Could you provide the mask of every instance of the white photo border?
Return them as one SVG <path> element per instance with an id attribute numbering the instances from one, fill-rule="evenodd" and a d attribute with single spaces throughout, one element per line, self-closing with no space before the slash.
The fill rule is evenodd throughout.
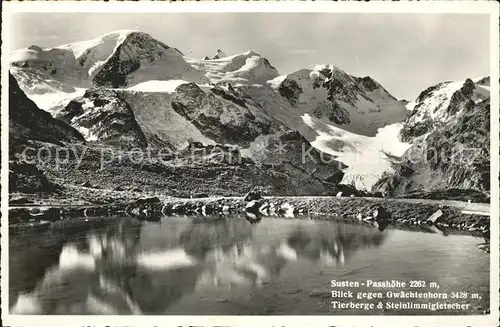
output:
<path id="1" fill-rule="evenodd" d="M 249 2 L 237 1 L 167 2 L 123 2 L 65 1 L 61 2 L 45 1 L 29 1 L 27 2 L 3 2 L 2 21 L 2 68 L 1 127 L 1 211 L 3 219 L 1 226 L 1 257 L 2 319 L 3 325 L 12 326 L 159 326 L 234 326 L 242 327 L 251 326 L 298 326 L 443 326 L 499 326 L 499 183 L 499 61 L 499 3 L 492 1 L 473 1 L 375 2 L 328 2 L 291 1 L 269 2 L 255 1 Z M 486 315 L 440 316 L 328 316 L 180 316 L 176 315 L 156 316 L 66 316 L 10 315 L 8 305 L 8 277 L 9 271 L 8 258 L 8 169 L 8 54 L 12 49 L 7 48 L 7 40 L 10 36 L 10 16 L 17 12 L 56 12 L 60 13 L 85 12 L 135 13 L 160 12 L 293 12 L 350 13 L 432 13 L 485 14 L 490 20 L 491 117 L 491 231 L 490 276 L 490 303 L 491 313 Z"/>

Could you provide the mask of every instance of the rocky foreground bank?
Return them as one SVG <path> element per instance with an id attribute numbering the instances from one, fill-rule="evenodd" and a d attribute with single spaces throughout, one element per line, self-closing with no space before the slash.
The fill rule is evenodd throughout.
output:
<path id="1" fill-rule="evenodd" d="M 244 216 L 252 223 L 257 222 L 264 217 L 302 218 L 309 219 L 337 219 L 350 222 L 373 225 L 382 230 L 386 228 L 412 229 L 440 233 L 444 235 L 456 232 L 489 238 L 490 217 L 478 213 L 465 212 L 459 205 L 451 204 L 412 202 L 390 199 L 323 197 L 264 197 L 257 193 L 250 193 L 245 197 L 211 197 L 192 199 L 160 199 L 156 197 L 143 198 L 127 204 L 122 203 L 105 205 L 69 206 L 62 207 L 52 206 L 25 206 L 11 207 L 9 214 L 9 224 L 13 230 L 21 226 L 43 224 L 48 225 L 53 222 L 82 218 L 89 223 L 95 218 L 132 216 L 142 220 L 157 220 L 165 216 L 183 216 L 210 220 Z"/>

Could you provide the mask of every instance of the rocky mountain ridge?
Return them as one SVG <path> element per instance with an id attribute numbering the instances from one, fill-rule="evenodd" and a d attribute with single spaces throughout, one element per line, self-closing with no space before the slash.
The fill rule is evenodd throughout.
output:
<path id="1" fill-rule="evenodd" d="M 15 79 L 11 76 L 9 97 L 11 114 L 9 118 L 11 143 L 9 187 L 11 194 L 25 193 L 56 194 L 74 199 L 76 189 L 82 198 L 87 196 L 79 193 L 91 189 L 99 197 L 89 199 L 91 203 L 100 202 L 99 193 L 120 192 L 158 192 L 184 197 L 195 194 L 242 195 L 249 191 L 256 185 L 264 186 L 270 194 L 283 195 L 299 195 L 303 192 L 312 195 L 332 195 L 338 191 L 334 185 L 317 177 L 314 172 L 303 168 L 299 162 L 290 162 L 285 159 L 274 164 L 256 163 L 240 154 L 238 146 L 230 147 L 218 144 L 208 145 L 192 141 L 184 150 L 162 153 L 163 148 L 150 152 L 151 146 L 143 150 L 151 156 L 137 161 L 137 148 L 143 143 L 147 144 L 149 140 L 142 132 L 129 105 L 119 97 L 118 91 L 100 88 L 88 90 L 83 97 L 73 100 L 61 113 L 60 119 L 53 118 L 50 114 L 38 108 L 19 88 Z M 86 138 L 70 125 L 76 125 Z M 134 146 L 135 151 L 128 151 L 127 146 Z M 116 188 L 126 180 L 126 187 Z"/>
<path id="2" fill-rule="evenodd" d="M 444 82 L 431 87 L 423 91 L 416 100 L 416 105 L 410 117 L 404 124 L 399 136 L 404 140 L 412 142 L 412 146 L 405 153 L 396 167 L 395 174 L 388 174 L 378 182 L 377 187 L 390 196 L 402 196 L 406 194 L 415 193 L 435 192 L 439 190 L 455 189 L 458 194 L 464 190 L 472 190 L 484 193 L 483 200 L 488 197 L 490 189 L 490 118 L 489 77 L 473 81 L 469 78 L 464 82 Z"/>
<path id="3" fill-rule="evenodd" d="M 116 87 L 131 86 L 151 79 L 182 79 L 187 81 L 208 82 L 203 73 L 186 63 L 181 52 L 155 39 L 148 34 L 138 31 L 130 31 L 126 30 L 110 33 L 92 40 L 77 42 L 53 48 L 44 48 L 33 46 L 13 52 L 10 56 L 10 65 L 46 79 L 53 79 L 74 86 L 84 87 L 101 86 L 116 88 Z"/>
<path id="4" fill-rule="evenodd" d="M 20 88 L 18 83 L 13 76 L 9 73 L 9 138 L 10 146 L 14 147 L 16 143 L 30 140 L 34 140 L 59 144 L 75 142 L 84 143 L 84 138 L 75 129 L 58 120 L 53 118 L 49 113 L 39 109 L 33 101 L 28 98 Z"/>
<path id="5" fill-rule="evenodd" d="M 118 31 L 92 40 L 73 43 L 49 49 L 34 46 L 11 53 L 10 70 L 22 89 L 38 106 L 78 131 L 85 140 L 94 146 L 112 146 L 124 151 L 131 148 L 165 149 L 175 154 L 197 142 L 204 147 L 220 145 L 238 147 L 242 155 L 253 162 L 265 165 L 291 165 L 332 186 L 343 184 L 359 190 L 399 195 L 416 187 L 399 186 L 405 191 L 394 191 L 401 182 L 386 183 L 391 176 L 400 181 L 402 165 L 408 155 L 421 156 L 422 144 L 439 142 L 438 130 L 451 136 L 460 131 L 450 127 L 457 118 L 468 123 L 473 108 L 488 105 L 489 79 L 460 82 L 443 82 L 426 90 L 413 102 L 399 101 L 370 76 L 355 77 L 332 65 L 313 65 L 286 75 L 280 75 L 267 59 L 254 51 L 228 56 L 219 50 L 213 58 L 195 59 L 184 55 L 178 50 L 140 31 Z M 450 177 L 453 182 L 442 182 L 443 186 L 479 187 L 479 177 L 467 173 L 465 177 Z M 430 175 L 439 175 L 442 167 L 432 166 Z M 305 162 L 302 153 L 311 148 L 306 157 L 309 162 Z M 459 179 L 476 181 L 460 184 Z M 476 126 L 483 126 L 483 116 Z M 460 140 L 465 147 L 471 142 Z"/>

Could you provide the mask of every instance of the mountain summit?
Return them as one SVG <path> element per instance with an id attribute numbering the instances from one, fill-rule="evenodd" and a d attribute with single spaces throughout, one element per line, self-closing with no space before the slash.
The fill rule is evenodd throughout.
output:
<path id="1" fill-rule="evenodd" d="M 443 82 L 424 91 L 414 102 L 399 101 L 371 76 L 356 77 L 331 64 L 317 64 L 283 75 L 262 55 L 253 50 L 229 56 L 219 49 L 213 58 L 196 59 L 186 56 L 180 51 L 140 31 L 128 30 L 113 32 L 91 40 L 71 43 L 52 48 L 33 46 L 10 53 L 10 71 L 22 90 L 36 105 L 81 133 L 87 142 L 126 149 L 132 147 L 146 148 L 153 147 L 181 151 L 191 144 L 208 147 L 220 144 L 236 147 L 250 159 L 263 164 L 292 163 L 322 179 L 369 191 L 389 174 L 399 174 L 397 165 L 406 151 L 410 151 L 426 135 L 444 125 L 448 126 L 459 117 L 469 117 L 470 108 L 484 106 L 489 95 L 487 78 L 462 82 Z M 338 167 L 327 165 L 320 168 L 305 165 L 296 159 L 300 144 L 333 157 Z M 265 153 L 282 142 L 291 146 L 283 154 Z"/>
<path id="2" fill-rule="evenodd" d="M 378 183 L 378 187 L 389 195 L 400 196 L 410 193 L 415 194 L 420 192 L 439 191 L 448 189 L 465 190 L 473 190 L 487 193 L 490 189 L 490 101 L 489 78 L 475 80 L 469 79 L 462 81 L 447 81 L 432 86 L 421 92 L 415 102 L 415 106 L 410 117 L 405 121 L 400 132 L 400 138 L 406 142 L 411 142 L 411 146 L 402 157 L 394 174 L 388 174 Z"/>
<path id="3" fill-rule="evenodd" d="M 228 56 L 227 55 L 227 54 L 222 51 L 223 50 L 218 49 L 215 56 L 211 59 L 220 59 Z"/>
<path id="4" fill-rule="evenodd" d="M 115 88 L 134 85 L 151 79 L 180 79 L 202 83 L 208 81 L 202 72 L 198 71 L 186 63 L 181 52 L 155 39 L 147 33 L 126 30 L 113 32 L 91 40 L 72 43 L 53 48 L 43 48 L 35 46 L 13 52 L 10 57 L 11 67 L 27 70 L 32 74 L 33 78 L 52 79 L 74 86 L 84 87 L 99 86 L 111 87 Z"/>

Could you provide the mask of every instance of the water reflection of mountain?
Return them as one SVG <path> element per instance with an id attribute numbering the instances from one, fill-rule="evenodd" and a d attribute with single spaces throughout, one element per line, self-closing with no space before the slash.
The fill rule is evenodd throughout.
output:
<path id="1" fill-rule="evenodd" d="M 279 225 L 252 224 L 242 219 L 231 219 L 213 222 L 165 219 L 159 224 L 148 223 L 143 225 L 136 221 L 128 219 L 118 221 L 107 228 L 90 232 L 73 240 L 56 241 L 60 250 L 53 250 L 58 259 L 52 258 L 50 267 L 39 265 L 45 272 L 32 275 L 32 283 L 18 290 L 22 293 L 12 311 L 20 313 L 53 314 L 160 314 L 185 295 L 194 292 L 201 292 L 207 288 L 230 287 L 260 287 L 278 277 L 283 268 L 290 262 L 304 258 L 315 264 L 335 265 L 345 263 L 357 250 L 367 247 L 380 245 L 386 235 L 372 228 L 358 226 L 292 221 Z"/>
<path id="2" fill-rule="evenodd" d="M 312 261 L 319 261 L 325 264 L 341 264 L 359 249 L 369 247 L 381 245 L 384 239 L 386 234 L 377 232 L 374 229 L 351 225 L 335 225 L 335 228 L 323 229 L 314 228 L 313 230 L 300 227 L 290 234 L 287 239 L 288 244 L 303 256 Z"/>

